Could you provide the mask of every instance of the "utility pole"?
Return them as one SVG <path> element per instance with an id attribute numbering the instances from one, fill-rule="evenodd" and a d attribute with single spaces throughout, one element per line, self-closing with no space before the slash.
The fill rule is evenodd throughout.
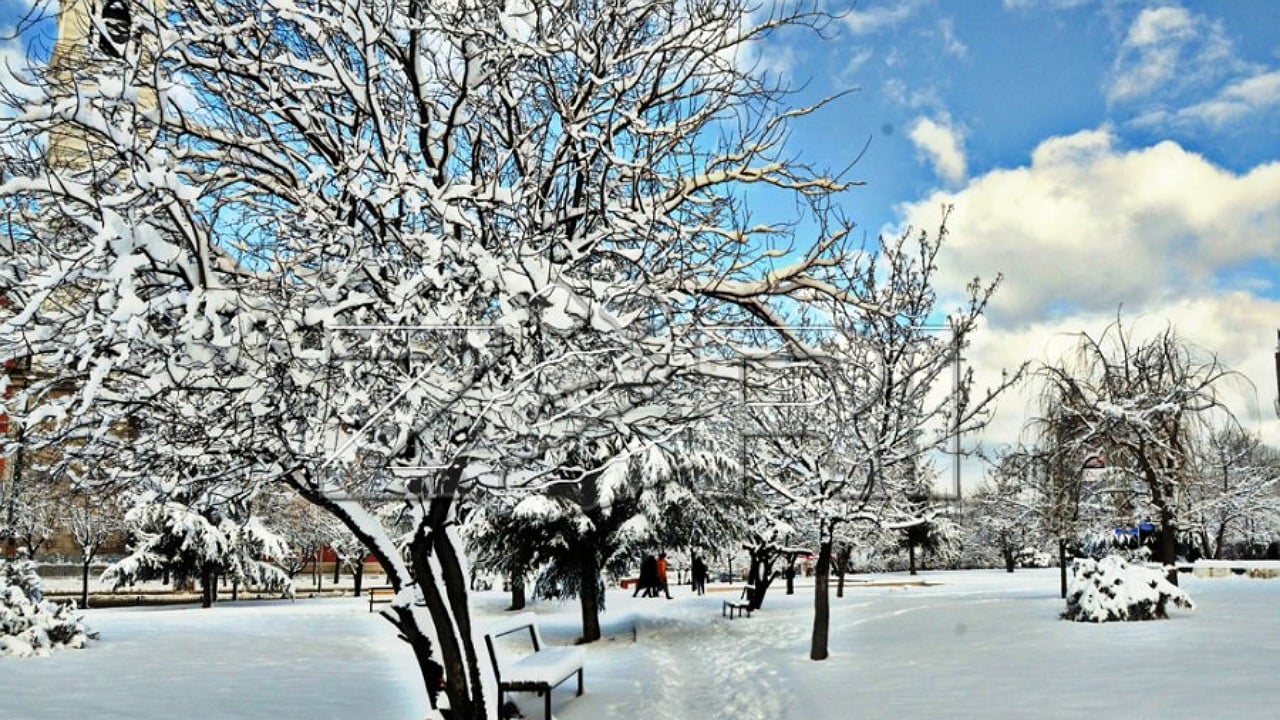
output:
<path id="1" fill-rule="evenodd" d="M 1277 385 L 1277 397 L 1275 401 L 1275 410 L 1278 418 L 1280 415 L 1280 329 L 1277 332 L 1277 348 L 1274 357 L 1276 371 Z"/>

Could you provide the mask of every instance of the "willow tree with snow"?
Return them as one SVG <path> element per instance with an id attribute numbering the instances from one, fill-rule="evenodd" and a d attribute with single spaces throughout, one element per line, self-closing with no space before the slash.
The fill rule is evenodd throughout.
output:
<path id="1" fill-rule="evenodd" d="M 945 223 L 935 235 L 909 233 L 880 241 L 852 271 L 847 283 L 866 289 L 865 299 L 883 311 L 832 316 L 828 328 L 819 327 L 811 350 L 797 363 L 794 349 L 783 347 L 780 367 L 746 383 L 748 421 L 743 453 L 759 487 L 817 542 L 815 577 L 815 612 L 810 657 L 820 661 L 828 656 L 829 582 L 835 542 L 851 523 L 905 529 L 932 521 L 916 498 L 929 490 L 926 472 L 930 454 L 951 448 L 958 434 L 973 432 L 988 423 L 997 396 L 1020 377 L 1022 369 L 1004 374 L 998 385 L 975 397 L 971 370 L 953 376 L 954 364 L 974 333 L 997 283 L 971 282 L 959 305 L 944 317 L 946 334 L 938 335 L 939 307 L 936 258 L 946 236 Z"/>
<path id="2" fill-rule="evenodd" d="M 8 411 L 27 428 L 47 418 L 75 440 L 69 453 L 117 445 L 118 478 L 158 476 L 240 485 L 246 498 L 265 485 L 283 485 L 340 519 L 380 561 L 398 594 L 384 614 L 414 649 L 435 717 L 496 718 L 498 690 L 467 603 L 467 567 L 456 530 L 458 497 L 490 487 L 539 491 L 586 481 L 601 467 L 580 464 L 562 449 L 606 443 L 620 453 L 641 452 L 716 410 L 695 388 L 700 376 L 731 377 L 743 340 L 721 327 L 760 327 L 806 345 L 780 326 L 805 305 L 832 317 L 880 313 L 861 276 L 849 275 L 848 224 L 825 210 L 843 182 L 790 161 L 782 144 L 789 119 L 815 110 L 795 107 L 748 62 L 756 44 L 782 28 L 820 24 L 824 18 L 790 7 L 754 8 L 736 0 L 693 3 L 340 1 L 292 2 L 135 2 L 125 24 L 89 24 L 81 63 L 58 62 L 7 101 L 3 127 L 4 166 L 1 288 L 17 310 L 0 325 L 0 360 L 27 358 L 47 372 L 17 394 Z M 747 186 L 764 186 L 798 197 L 815 222 L 752 222 L 740 199 Z M 398 515 L 370 511 L 399 504 Z"/>
<path id="3" fill-rule="evenodd" d="M 1118 318 L 1099 333 L 1078 333 L 1074 350 L 1036 370 L 1041 392 L 1041 413 L 1029 423 L 1060 470 L 1059 484 L 1081 486 L 1085 471 L 1104 464 L 1108 481 L 1123 488 L 1142 488 L 1129 512 L 1157 515 L 1159 524 L 1158 561 L 1166 566 L 1170 583 L 1177 584 L 1176 553 L 1180 503 L 1194 487 L 1197 476 L 1197 445 L 1215 427 L 1236 422 L 1222 395 L 1224 386 L 1237 377 L 1212 353 L 1199 349 L 1182 339 L 1171 325 L 1145 338 L 1135 337 L 1133 328 Z"/>

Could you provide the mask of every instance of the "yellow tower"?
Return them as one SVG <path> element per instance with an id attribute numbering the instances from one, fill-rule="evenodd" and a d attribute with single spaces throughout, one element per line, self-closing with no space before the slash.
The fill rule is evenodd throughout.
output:
<path id="1" fill-rule="evenodd" d="M 153 4 L 145 0 L 61 0 L 58 20 L 58 37 L 49 63 L 52 99 L 56 106 L 72 109 L 108 88 L 119 86 L 131 79 L 147 80 L 146 66 L 151 64 L 151 55 L 137 48 L 136 18 L 139 12 L 151 11 Z M 102 142 L 95 142 L 92 131 L 73 121 L 63 121 L 50 131 L 48 158 L 51 168 L 77 171 L 92 169 L 100 159 Z M 140 88 L 137 94 L 139 109 L 152 109 L 155 105 L 155 92 Z M 104 82 L 110 77 L 118 82 L 109 86 Z"/>

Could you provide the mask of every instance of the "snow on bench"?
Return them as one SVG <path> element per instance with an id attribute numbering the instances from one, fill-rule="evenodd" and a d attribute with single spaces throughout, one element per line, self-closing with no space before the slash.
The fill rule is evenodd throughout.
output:
<path id="1" fill-rule="evenodd" d="M 503 704 L 505 692 L 531 691 L 544 698 L 545 720 L 551 720 L 551 690 L 577 674 L 577 696 L 583 694 L 583 662 L 586 654 L 581 647 L 557 646 L 545 646 L 536 623 L 536 617 L 531 613 L 519 613 L 496 622 L 485 632 L 485 641 L 498 679 L 500 692 L 499 705 Z M 507 652 L 500 652 L 495 645 L 495 639 L 518 633 L 527 629 L 532 645 L 532 652 L 514 658 Z"/>
<path id="2" fill-rule="evenodd" d="M 735 612 L 740 618 L 744 611 L 749 619 L 752 611 L 749 600 L 750 592 L 754 590 L 753 585 L 745 585 L 742 591 L 740 600 L 724 600 L 722 607 L 722 617 L 727 613 L 729 619 L 734 619 Z"/>

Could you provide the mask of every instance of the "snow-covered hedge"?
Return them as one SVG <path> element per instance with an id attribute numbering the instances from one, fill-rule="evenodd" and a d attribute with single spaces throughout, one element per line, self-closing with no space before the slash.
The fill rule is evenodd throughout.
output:
<path id="1" fill-rule="evenodd" d="M 73 603 L 65 605 L 44 600 L 41 581 L 36 571 L 36 563 L 30 560 L 7 562 L 0 559 L 0 655 L 24 656 L 35 655 L 46 655 L 59 648 L 81 648 L 96 634 L 87 630 Z"/>
<path id="2" fill-rule="evenodd" d="M 1110 555 L 1097 562 L 1091 559 L 1077 559 L 1072 562 L 1068 590 L 1066 611 L 1062 615 L 1063 619 L 1085 622 L 1100 622 L 1163 619 L 1168 617 L 1167 610 L 1170 603 L 1189 609 L 1195 608 L 1193 602 L 1180 588 L 1168 582 L 1162 571 L 1127 562 L 1119 556 Z"/>

